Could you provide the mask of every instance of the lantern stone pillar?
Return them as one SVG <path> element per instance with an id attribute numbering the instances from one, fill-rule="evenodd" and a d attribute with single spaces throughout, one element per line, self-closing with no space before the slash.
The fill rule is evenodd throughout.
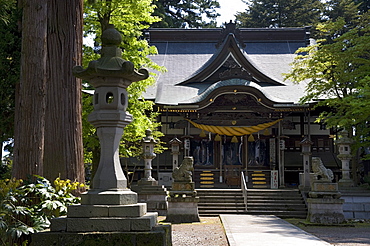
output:
<path id="1" fill-rule="evenodd" d="M 157 142 L 152 136 L 152 133 L 150 129 L 146 130 L 146 136 L 142 139 L 143 153 L 143 157 L 145 166 L 144 169 L 144 176 L 139 182 L 152 185 L 157 185 L 158 183 L 152 176 L 152 160 L 157 156 L 154 152 L 154 147 Z"/>
<path id="2" fill-rule="evenodd" d="M 338 182 L 339 187 L 352 187 L 354 186 L 354 182 L 350 177 L 350 161 L 352 158 L 350 145 L 351 145 L 353 141 L 348 136 L 348 131 L 344 130 L 342 131 L 341 131 L 339 135 L 339 139 L 336 142 L 337 146 L 338 144 L 338 149 L 339 153 L 337 157 L 342 163 L 342 177 Z"/>
<path id="3" fill-rule="evenodd" d="M 171 139 L 169 143 L 170 143 L 171 147 L 172 161 L 173 170 L 179 166 L 178 163 L 179 156 L 180 152 L 180 146 L 182 142 L 178 138 L 174 137 L 176 138 Z"/>
<path id="4" fill-rule="evenodd" d="M 302 182 L 299 187 L 301 191 L 309 191 L 311 186 L 310 177 L 311 170 L 310 159 L 312 154 L 311 149 L 313 142 L 308 139 L 309 138 L 304 138 L 300 143 L 302 150 L 301 154 L 303 157 L 303 168 L 304 172 L 303 173 Z"/>
<path id="5" fill-rule="evenodd" d="M 130 245 L 134 242 L 142 240 L 147 237 L 148 232 L 154 235 L 153 239 L 158 240 L 157 245 L 171 245 L 171 232 L 170 227 L 161 226 L 157 224 L 157 212 L 147 213 L 147 203 L 138 203 L 138 195 L 127 187 L 127 180 L 122 170 L 119 159 L 119 143 L 123 133 L 123 129 L 132 121 L 132 116 L 126 111 L 128 103 L 128 95 L 126 88 L 133 82 L 148 78 L 148 71 L 144 69 L 136 70 L 131 62 L 123 60 L 121 51 L 118 47 L 122 40 L 121 34 L 112 26 L 102 33 L 102 45 L 101 58 L 95 61 L 90 62 L 86 70 L 79 66 L 73 68 L 73 72 L 75 76 L 89 81 L 95 88 L 93 101 L 94 110 L 87 119 L 96 127 L 101 146 L 101 156 L 98 168 L 92 183 L 92 189 L 81 195 L 81 205 L 68 206 L 67 217 L 56 218 L 51 221 L 50 232 L 42 234 L 33 238 L 34 245 L 71 245 L 88 240 L 100 245 Z"/>

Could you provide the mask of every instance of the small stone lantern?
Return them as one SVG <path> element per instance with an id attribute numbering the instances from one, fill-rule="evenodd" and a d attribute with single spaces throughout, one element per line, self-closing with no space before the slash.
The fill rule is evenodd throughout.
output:
<path id="1" fill-rule="evenodd" d="M 180 153 L 180 146 L 182 142 L 178 138 L 174 137 L 176 138 L 171 139 L 169 143 L 170 143 L 171 147 L 171 153 L 173 157 L 173 170 L 178 167 L 178 157 Z"/>
<path id="2" fill-rule="evenodd" d="M 313 143 L 313 142 L 308 139 L 309 138 L 304 138 L 300 143 L 302 149 L 300 150 L 302 151 L 301 154 L 303 157 L 303 170 L 304 170 L 302 182 L 300 185 L 300 189 L 308 191 L 310 188 L 310 174 L 311 170 L 310 159 L 311 154 L 312 156 L 311 147 Z"/>
<path id="3" fill-rule="evenodd" d="M 152 177 L 152 160 L 157 156 L 154 152 L 154 147 L 157 142 L 153 137 L 152 132 L 149 128 L 147 131 L 146 129 L 146 136 L 142 139 L 143 153 L 143 158 L 145 163 L 144 174 L 144 178 L 142 178 L 139 182 L 139 183 L 143 183 L 144 182 L 146 184 L 157 185 L 157 181 Z"/>
<path id="4" fill-rule="evenodd" d="M 351 145 L 353 141 L 348 136 L 348 131 L 344 130 L 340 132 L 339 136 L 340 136 L 336 143 L 338 146 L 339 153 L 337 157 L 342 163 L 342 179 L 340 179 L 338 183 L 340 187 L 351 187 L 355 186 L 353 181 L 350 177 L 350 170 L 349 165 L 352 158 L 350 145 Z"/>

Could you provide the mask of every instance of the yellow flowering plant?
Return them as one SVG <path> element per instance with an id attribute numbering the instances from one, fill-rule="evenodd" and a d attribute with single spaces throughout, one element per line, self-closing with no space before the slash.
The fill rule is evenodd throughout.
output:
<path id="1" fill-rule="evenodd" d="M 46 179 L 40 176 L 35 176 L 36 181 L 24 181 L 20 179 L 8 179 L 0 180 L 0 245 L 24 245 L 27 241 L 32 233 L 44 230 L 50 226 L 50 219 L 64 215 L 66 215 L 67 210 L 67 206 L 79 203 L 80 199 L 71 193 L 84 185 L 80 183 L 58 178 L 53 182 L 54 186 Z"/>

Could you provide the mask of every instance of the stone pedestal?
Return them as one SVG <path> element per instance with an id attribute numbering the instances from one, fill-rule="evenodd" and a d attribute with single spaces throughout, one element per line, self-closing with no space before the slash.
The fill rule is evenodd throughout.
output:
<path id="1" fill-rule="evenodd" d="M 343 199 L 339 199 L 341 195 L 338 189 L 338 184 L 325 181 L 320 181 L 318 180 L 313 182 L 311 188 L 311 192 L 309 192 L 309 198 L 307 199 L 308 209 L 308 214 L 307 218 L 311 223 L 328 224 L 337 224 L 344 223 L 345 219 L 343 211 L 343 205 L 344 201 Z"/>
<path id="2" fill-rule="evenodd" d="M 144 181 L 140 180 L 137 185 L 131 187 L 133 191 L 134 191 L 138 193 L 138 201 L 141 202 L 145 202 L 147 205 L 147 210 L 152 212 L 156 212 L 161 216 L 166 216 L 167 212 L 167 189 L 163 186 L 158 185 L 157 181 L 153 182 L 149 181 Z"/>
<path id="3" fill-rule="evenodd" d="M 168 202 L 168 207 L 166 221 L 174 223 L 184 223 L 199 222 L 200 220 L 199 216 L 198 207 L 199 197 L 196 197 L 195 185 L 194 182 L 179 182 L 174 181 L 172 185 L 172 189 L 169 193 Z"/>
<path id="4" fill-rule="evenodd" d="M 166 221 L 174 223 L 185 223 L 200 222 L 199 214 L 198 211 L 198 207 L 199 197 L 184 197 L 178 196 L 180 197 L 169 197 L 168 200 L 168 208 L 167 212 Z"/>

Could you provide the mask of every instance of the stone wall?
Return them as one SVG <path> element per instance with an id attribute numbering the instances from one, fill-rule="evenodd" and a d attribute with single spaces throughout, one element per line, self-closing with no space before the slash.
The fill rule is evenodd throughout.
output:
<path id="1" fill-rule="evenodd" d="M 345 200 L 345 202 L 343 205 L 343 209 L 344 215 L 346 219 L 370 219 L 370 197 L 364 196 L 347 196 L 343 195 L 341 198 Z"/>

